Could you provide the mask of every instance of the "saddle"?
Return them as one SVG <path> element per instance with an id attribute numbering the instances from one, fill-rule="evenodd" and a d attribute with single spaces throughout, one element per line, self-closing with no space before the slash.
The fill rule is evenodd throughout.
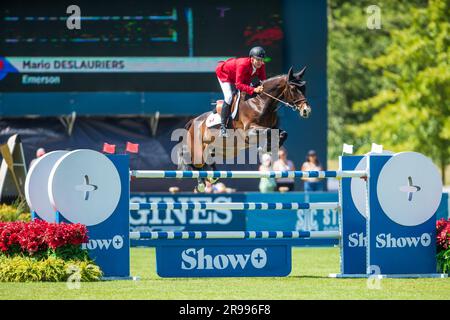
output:
<path id="1" fill-rule="evenodd" d="M 218 125 L 220 125 L 221 121 L 221 116 L 220 116 L 224 100 L 217 100 L 216 103 L 215 109 L 214 109 L 212 114 L 209 115 L 206 120 L 206 126 L 208 127 L 212 127 Z M 232 119 L 236 119 L 238 112 L 239 103 L 241 98 L 241 93 L 239 90 L 234 96 L 233 94 L 233 99 L 231 107 L 231 117 Z"/>

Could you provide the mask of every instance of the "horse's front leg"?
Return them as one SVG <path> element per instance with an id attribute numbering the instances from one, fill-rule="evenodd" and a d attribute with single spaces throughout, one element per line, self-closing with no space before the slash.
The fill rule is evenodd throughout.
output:
<path id="1" fill-rule="evenodd" d="M 264 153 L 271 152 L 271 129 L 266 127 L 258 126 L 253 126 L 248 130 L 247 134 L 248 136 L 249 146 L 256 146 L 259 153 Z"/>
<path id="2" fill-rule="evenodd" d="M 281 129 L 279 129 L 279 147 L 281 148 L 286 140 L 287 140 L 288 134 L 287 132 Z"/>
<path id="3" fill-rule="evenodd" d="M 263 138 L 262 143 L 260 143 L 262 151 L 266 152 L 271 153 L 272 151 L 277 152 L 279 148 L 281 148 L 286 140 L 287 140 L 288 134 L 286 131 L 278 128 L 267 128 L 263 133 Z M 277 148 L 274 151 L 273 148 Z"/>
<path id="4" fill-rule="evenodd" d="M 199 178 L 201 177 L 197 178 L 197 185 L 195 188 L 196 191 L 202 193 L 205 191 L 206 185 L 205 178 Z M 203 167 L 197 166 L 196 166 L 191 163 L 192 164 L 186 164 L 186 165 L 183 169 L 186 171 L 202 171 Z"/>
<path id="5" fill-rule="evenodd" d="M 198 177 L 197 179 L 197 183 L 196 190 L 201 193 L 204 193 L 206 189 L 206 179 L 204 178 Z M 204 171 L 206 166 L 205 162 L 204 164 L 204 160 L 203 155 L 204 157 L 203 151 L 202 154 L 202 158 L 201 156 L 202 162 L 202 163 L 196 165 L 198 171 Z M 204 150 L 204 147 L 202 147 L 202 151 Z"/>

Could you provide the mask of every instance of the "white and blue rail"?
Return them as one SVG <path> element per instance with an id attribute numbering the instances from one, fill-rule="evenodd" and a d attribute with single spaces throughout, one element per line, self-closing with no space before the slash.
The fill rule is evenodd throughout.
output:
<path id="1" fill-rule="evenodd" d="M 297 239 L 301 238 L 316 239 L 340 239 L 340 231 L 177 231 L 170 232 L 158 231 L 154 232 L 130 232 L 130 239 L 135 240 L 145 239 L 154 240 L 195 240 L 218 239 Z"/>
<path id="2" fill-rule="evenodd" d="M 139 179 L 142 178 L 232 178 L 241 179 L 246 178 L 250 179 L 257 178 L 359 178 L 367 177 L 367 171 L 308 171 L 185 171 L 163 170 L 132 170 L 130 173 L 131 177 Z"/>
<path id="3" fill-rule="evenodd" d="M 150 202 L 146 203 L 130 202 L 130 210 L 141 210 L 145 209 L 150 210 L 226 210 L 288 210 L 311 209 L 339 209 L 339 203 L 335 202 L 321 202 L 313 203 L 291 202 L 245 202 L 203 202 L 197 201 L 195 202 Z"/>

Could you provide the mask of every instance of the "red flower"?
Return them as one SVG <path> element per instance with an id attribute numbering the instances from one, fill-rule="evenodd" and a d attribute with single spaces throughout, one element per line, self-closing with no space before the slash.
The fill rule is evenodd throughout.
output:
<path id="1" fill-rule="evenodd" d="M 438 251 L 450 249 L 450 219 L 445 220 L 444 217 L 436 222 L 437 236 L 436 243 L 438 247 Z"/>
<path id="2" fill-rule="evenodd" d="M 49 248 L 55 249 L 67 245 L 78 245 L 87 242 L 87 230 L 86 226 L 80 224 L 50 223 L 40 220 L 36 220 L 31 222 L 18 222 L 0 223 L 0 251 L 4 253 L 11 253 L 16 250 L 32 255 L 38 252 L 46 251 Z"/>

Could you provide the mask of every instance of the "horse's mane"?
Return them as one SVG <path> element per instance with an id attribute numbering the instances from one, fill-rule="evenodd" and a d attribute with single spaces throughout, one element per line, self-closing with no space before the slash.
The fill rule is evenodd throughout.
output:
<path id="1" fill-rule="evenodd" d="M 261 82 L 261 84 L 268 84 L 286 77 L 286 74 L 281 74 L 269 78 Z M 247 99 L 250 100 L 255 100 L 253 99 L 260 100 L 264 100 L 262 96 L 263 95 L 257 95 Z M 268 104 L 270 105 L 266 105 L 262 114 L 263 115 L 264 115 L 268 112 L 273 112 L 271 111 L 269 106 L 272 104 Z M 265 92 L 267 92 L 268 87 L 267 85 L 264 89 Z M 277 103 L 276 101 L 272 101 L 274 102 L 273 105 L 276 105 Z"/>
<path id="2" fill-rule="evenodd" d="M 281 75 L 277 75 L 269 78 L 261 82 L 263 83 L 270 82 L 275 80 L 279 78 L 286 77 L 286 74 L 279 74 Z"/>

